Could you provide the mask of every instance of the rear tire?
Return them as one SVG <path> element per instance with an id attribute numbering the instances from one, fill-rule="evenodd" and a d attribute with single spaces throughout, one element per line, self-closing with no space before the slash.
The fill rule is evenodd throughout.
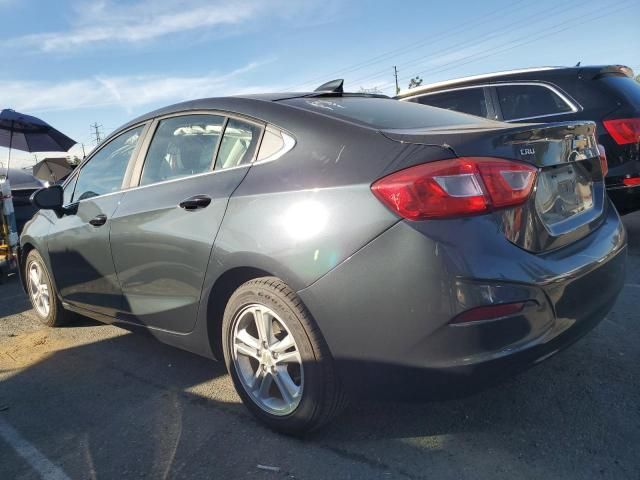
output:
<path id="1" fill-rule="evenodd" d="M 37 250 L 31 250 L 26 257 L 24 272 L 23 271 L 26 289 L 36 315 L 42 324 L 51 327 L 58 327 L 69 323 L 72 317 L 72 313 L 64 310 L 58 296 L 45 263 L 41 256 Z"/>
<path id="2" fill-rule="evenodd" d="M 273 429 L 283 433 L 298 435 L 318 428 L 330 421 L 347 405 L 346 397 L 335 370 L 335 366 L 325 341 L 318 328 L 298 296 L 286 284 L 276 277 L 262 277 L 245 283 L 236 290 L 228 301 L 224 314 L 222 329 L 225 362 L 238 393 L 249 410 L 261 421 Z"/>

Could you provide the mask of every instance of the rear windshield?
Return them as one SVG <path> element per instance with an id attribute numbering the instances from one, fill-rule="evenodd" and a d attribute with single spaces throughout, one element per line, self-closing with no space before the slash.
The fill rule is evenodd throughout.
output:
<path id="1" fill-rule="evenodd" d="M 640 83 L 630 77 L 622 76 L 609 76 L 602 78 L 602 81 L 614 90 L 628 102 L 635 107 L 640 108 Z"/>
<path id="2" fill-rule="evenodd" d="M 358 97 L 331 97 L 329 98 L 296 98 L 283 100 L 284 103 L 307 110 L 381 129 L 402 129 L 429 128 L 456 125 L 470 125 L 489 122 L 481 118 L 447 110 L 409 102 L 403 102 L 393 99 Z"/>

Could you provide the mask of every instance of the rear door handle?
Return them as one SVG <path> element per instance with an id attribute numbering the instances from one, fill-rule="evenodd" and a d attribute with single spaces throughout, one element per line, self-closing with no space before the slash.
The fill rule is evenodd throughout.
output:
<path id="1" fill-rule="evenodd" d="M 180 202 L 179 206 L 184 209 L 189 211 L 194 210 L 205 208 L 211 203 L 212 199 L 205 195 L 196 195 Z"/>
<path id="2" fill-rule="evenodd" d="M 100 214 L 95 217 L 88 222 L 93 226 L 97 227 L 101 226 L 105 224 L 107 220 L 107 216 L 103 214 Z"/>

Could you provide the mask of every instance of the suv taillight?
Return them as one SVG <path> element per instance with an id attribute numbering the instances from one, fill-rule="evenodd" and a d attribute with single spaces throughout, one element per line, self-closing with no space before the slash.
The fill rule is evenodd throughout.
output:
<path id="1" fill-rule="evenodd" d="M 626 119 L 604 120 L 603 123 L 606 129 L 616 142 L 617 144 L 621 145 L 640 142 L 640 118 L 630 118 Z"/>
<path id="2" fill-rule="evenodd" d="M 393 173 L 375 182 L 371 187 L 374 194 L 387 206 L 405 219 L 416 220 L 465 216 L 487 212 L 492 209 L 513 206 L 524 203 L 530 195 L 538 170 L 530 165 L 502 159 L 482 157 L 465 157 L 438 161 L 422 164 Z"/>

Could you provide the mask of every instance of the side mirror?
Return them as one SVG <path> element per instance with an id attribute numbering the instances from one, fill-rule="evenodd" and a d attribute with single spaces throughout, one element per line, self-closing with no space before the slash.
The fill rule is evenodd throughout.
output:
<path id="1" fill-rule="evenodd" d="M 40 189 L 33 193 L 30 198 L 31 203 L 38 209 L 47 210 L 53 210 L 57 211 L 62 210 L 64 199 L 64 193 L 63 188 L 59 185 L 54 185 Z"/>

